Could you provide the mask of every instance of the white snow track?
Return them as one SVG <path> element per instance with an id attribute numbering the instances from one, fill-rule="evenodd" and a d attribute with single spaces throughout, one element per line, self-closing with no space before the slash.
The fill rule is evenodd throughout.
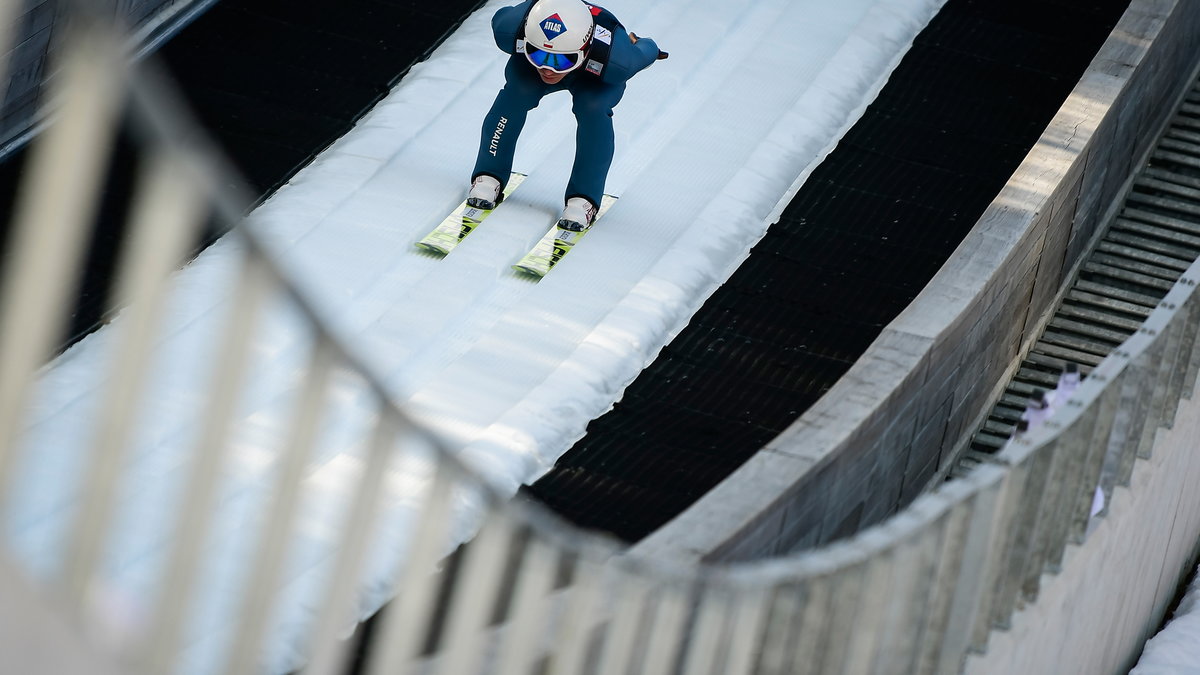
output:
<path id="1" fill-rule="evenodd" d="M 443 260 L 420 252 L 412 246 L 464 198 L 484 115 L 501 83 L 505 60 L 490 36 L 490 16 L 504 2 L 492 2 L 475 14 L 351 131 L 258 209 L 250 221 L 326 317 L 378 373 L 397 403 L 510 492 L 540 476 L 580 437 L 746 256 L 804 179 L 858 117 L 943 0 L 664 0 L 652 3 L 614 0 L 605 4 L 633 31 L 653 38 L 672 55 L 634 78 L 616 111 L 617 151 L 607 190 L 621 198 L 583 243 L 542 281 L 534 282 L 510 269 L 556 219 L 574 152 L 575 125 L 567 93 L 550 96 L 529 117 L 513 167 L 530 177 L 475 233 Z M 112 592 L 133 602 L 154 579 L 170 525 L 160 516 L 174 499 L 193 429 L 187 419 L 230 292 L 233 241 L 215 244 L 179 276 L 182 298 L 173 307 L 122 507 L 121 540 L 111 553 Z M 8 530 L 14 551 L 38 575 L 61 564 L 60 538 L 77 497 L 78 458 L 105 371 L 108 328 L 72 348 L 46 371 L 29 429 L 28 453 Z M 239 534 L 239 514 L 263 500 L 288 402 L 306 351 L 281 313 L 255 342 L 265 361 L 238 413 L 255 431 L 236 441 L 229 469 L 233 482 L 214 515 L 215 540 L 207 552 L 218 568 L 206 579 L 204 612 L 189 629 L 191 673 L 215 668 L 249 543 Z M 273 672 L 295 667 L 313 586 L 329 554 L 329 505 L 308 508 L 274 637 Z M 358 461 L 363 448 L 338 445 L 338 429 L 364 423 L 358 401 L 336 400 L 333 429 L 323 441 L 309 482 L 329 487 L 330 504 L 337 504 L 339 476 Z M 363 582 L 363 617 L 388 600 L 386 577 Z M 385 559 L 370 566 L 380 576 L 392 567 Z M 405 496 L 396 487 L 393 503 L 402 510 Z"/>

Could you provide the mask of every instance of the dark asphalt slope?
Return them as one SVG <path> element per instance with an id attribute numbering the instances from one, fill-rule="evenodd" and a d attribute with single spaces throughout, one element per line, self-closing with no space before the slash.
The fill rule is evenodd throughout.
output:
<path id="1" fill-rule="evenodd" d="M 873 105 L 811 177 L 734 276 L 707 301 L 689 325 L 629 388 L 616 408 L 590 425 L 586 436 L 526 492 L 578 524 L 636 541 L 684 510 L 792 422 L 834 384 L 881 331 L 919 293 L 973 225 L 1039 137 L 1125 9 L 1129 0 L 950 0 L 920 36 Z"/>
<path id="2" fill-rule="evenodd" d="M 336 2 L 297 2 L 285 0 L 222 0 L 159 52 L 179 81 L 197 116 L 218 138 L 245 176 L 252 195 L 268 195 L 332 142 L 347 132 L 364 112 L 385 96 L 412 66 L 423 59 L 484 0 L 340 0 Z"/>

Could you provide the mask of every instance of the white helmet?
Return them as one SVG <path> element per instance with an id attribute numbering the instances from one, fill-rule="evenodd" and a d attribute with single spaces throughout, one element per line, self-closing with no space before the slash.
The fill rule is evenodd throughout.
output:
<path id="1" fill-rule="evenodd" d="M 539 0 L 531 8 L 525 23 L 525 53 L 527 58 L 535 67 L 546 68 L 559 72 L 569 72 L 582 64 L 591 40 L 594 28 L 594 18 L 589 6 L 580 0 Z"/>

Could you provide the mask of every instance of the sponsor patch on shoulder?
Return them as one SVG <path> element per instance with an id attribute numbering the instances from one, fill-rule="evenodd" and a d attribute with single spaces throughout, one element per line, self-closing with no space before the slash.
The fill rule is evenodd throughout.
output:
<path id="1" fill-rule="evenodd" d="M 596 26 L 595 28 L 594 39 L 605 44 L 611 44 L 612 36 L 612 31 L 601 26 Z"/>
<path id="2" fill-rule="evenodd" d="M 593 59 L 589 59 L 586 65 L 586 70 L 591 73 L 597 75 L 601 75 L 602 71 L 604 67 L 604 64 Z"/>

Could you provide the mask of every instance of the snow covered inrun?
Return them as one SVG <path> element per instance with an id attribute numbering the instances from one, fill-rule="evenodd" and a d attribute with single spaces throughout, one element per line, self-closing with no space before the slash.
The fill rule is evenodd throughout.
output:
<path id="1" fill-rule="evenodd" d="M 567 93 L 550 96 L 529 117 L 514 168 L 530 176 L 507 203 L 446 259 L 434 259 L 412 247 L 464 197 L 482 119 L 501 82 L 505 56 L 494 47 L 489 21 L 502 2 L 492 2 L 475 14 L 351 131 L 258 209 L 250 221 L 323 314 L 366 360 L 405 409 L 509 493 L 540 476 L 576 441 L 747 255 L 801 183 L 862 112 L 943 0 L 662 0 L 654 3 L 614 0 L 606 4 L 632 31 L 655 38 L 672 56 L 634 78 L 616 111 L 617 151 L 607 190 L 621 199 L 578 249 L 539 284 L 516 275 L 509 269 L 556 218 L 574 151 L 575 126 Z M 137 616 L 139 601 L 153 588 L 170 532 L 169 512 L 186 470 L 194 402 L 206 384 L 204 366 L 230 294 L 237 242 L 227 237 L 179 275 L 180 294 L 171 309 L 145 418 L 127 475 L 118 540 L 110 552 L 110 594 Z M 262 330 L 254 346 L 260 363 L 237 416 L 249 430 L 236 439 L 215 518 L 200 611 L 188 628 L 188 672 L 206 673 L 219 666 L 250 545 L 241 519 L 264 502 L 289 399 L 308 347 L 283 317 Z M 34 572 L 44 577 L 61 565 L 61 538 L 77 499 L 79 455 L 90 432 L 112 330 L 104 329 L 73 348 L 48 369 L 29 429 L 28 448 L 9 528 L 9 545 Z M 306 480 L 329 495 L 329 503 L 305 509 L 293 549 L 285 597 L 273 629 L 269 669 L 278 673 L 297 665 L 321 572 L 328 564 L 343 480 L 360 464 L 362 448 L 335 427 L 361 427 L 366 403 L 345 396 L 332 403 L 335 418 Z M 391 558 L 403 554 L 383 546 L 361 586 L 360 615 L 366 616 L 387 601 Z M 404 528 L 405 481 L 389 481 L 390 533 Z"/>

